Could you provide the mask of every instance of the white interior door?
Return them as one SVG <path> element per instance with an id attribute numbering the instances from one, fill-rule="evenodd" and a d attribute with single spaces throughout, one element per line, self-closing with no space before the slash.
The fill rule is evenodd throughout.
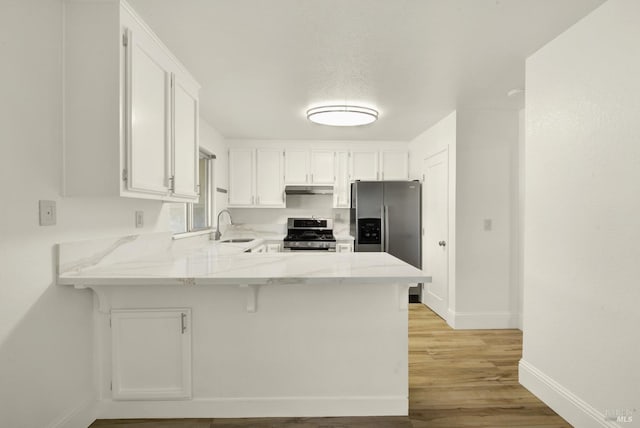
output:
<path id="1" fill-rule="evenodd" d="M 423 207 L 423 223 L 425 227 L 423 241 L 423 268 L 432 279 L 431 283 L 425 284 L 425 290 L 422 301 L 445 320 L 448 308 L 448 255 L 449 251 L 448 232 L 448 149 L 429 157 L 424 160 Z"/>

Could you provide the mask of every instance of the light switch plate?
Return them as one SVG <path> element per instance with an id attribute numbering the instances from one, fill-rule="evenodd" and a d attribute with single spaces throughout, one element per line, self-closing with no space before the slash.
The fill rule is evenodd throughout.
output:
<path id="1" fill-rule="evenodd" d="M 492 219 L 484 219 L 483 223 L 483 227 L 484 231 L 491 231 L 492 229 Z"/>
<path id="2" fill-rule="evenodd" d="M 55 225 L 57 220 L 56 203 L 55 201 L 47 200 L 39 200 L 39 225 L 44 226 Z"/>
<path id="3" fill-rule="evenodd" d="M 144 211 L 136 211 L 135 214 L 135 227 L 138 228 L 142 228 L 144 225 Z"/>

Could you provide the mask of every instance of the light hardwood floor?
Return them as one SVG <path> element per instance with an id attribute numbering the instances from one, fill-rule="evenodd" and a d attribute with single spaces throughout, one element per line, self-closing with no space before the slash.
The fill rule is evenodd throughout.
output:
<path id="1" fill-rule="evenodd" d="M 310 428 L 436 428 L 475 427 L 525 427 L 529 428 L 572 427 L 518 383 L 517 366 L 522 350 L 522 333 L 518 330 L 453 330 L 441 319 L 422 304 L 410 304 L 409 313 L 409 417 L 279 418 L 221 419 L 153 420 L 97 420 L 90 428 L 235 428 L 240 427 L 263 428 L 281 427 Z"/>

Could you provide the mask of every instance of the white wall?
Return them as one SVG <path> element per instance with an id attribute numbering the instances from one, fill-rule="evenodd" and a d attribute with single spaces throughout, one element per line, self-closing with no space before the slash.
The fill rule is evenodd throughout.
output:
<path id="1" fill-rule="evenodd" d="M 526 114 L 525 109 L 521 109 L 519 113 L 519 130 L 518 147 L 516 152 L 513 157 L 514 163 L 512 168 L 514 180 L 513 186 L 515 203 L 513 205 L 514 210 L 512 218 L 513 222 L 512 230 L 515 234 L 512 238 L 513 247 L 515 256 L 512 262 L 513 276 L 517 285 L 516 305 L 519 316 L 518 322 L 518 326 L 522 331 L 523 327 L 524 295 L 524 257 L 525 201 L 525 177 L 526 173 L 525 142 L 525 120 Z"/>
<path id="2" fill-rule="evenodd" d="M 640 333 L 639 287 L 640 267 L 640 120 L 640 3 L 636 0 L 610 0 L 529 58 L 526 69 L 526 175 L 524 348 L 520 380 L 576 427 L 600 427 L 605 411 L 639 409 L 640 399 Z M 615 426 L 640 426 L 640 414 L 636 410 L 632 422 Z"/>
<path id="3" fill-rule="evenodd" d="M 446 149 L 448 153 L 448 171 L 449 175 L 448 186 L 449 193 L 448 210 L 449 217 L 447 242 L 449 254 L 448 275 L 448 304 L 450 312 L 455 312 L 456 270 L 456 169 L 456 145 L 457 115 L 455 110 L 409 143 L 410 163 L 410 178 L 422 180 L 424 169 L 425 159 Z"/>
<path id="4" fill-rule="evenodd" d="M 519 131 L 517 110 L 502 110 L 458 109 L 419 136 L 410 143 L 410 171 L 412 179 L 422 177 L 423 159 L 449 146 L 449 312 L 446 321 L 456 328 L 508 328 L 518 326 L 518 318 L 517 235 L 512 219 L 517 213 L 517 166 L 513 163 L 517 156 Z M 484 219 L 492 220 L 491 230 L 484 230 Z"/>
<path id="5" fill-rule="evenodd" d="M 61 60 L 62 50 L 62 0 L 7 0 L 0 4 L 0 40 L 13 41 L 2 44 L 3 65 L 0 69 L 0 93 L 1 143 L 0 172 L 4 186 L 0 220 L 0 427 L 38 428 L 53 426 L 94 399 L 93 379 L 94 373 L 92 350 L 93 336 L 92 317 L 93 299 L 91 291 L 55 285 L 55 244 L 69 241 L 168 230 L 167 209 L 161 202 L 120 198 L 62 198 L 62 82 Z M 38 226 L 38 202 L 41 198 L 57 201 L 58 223 L 54 226 Z M 135 210 L 145 211 L 145 228 L 134 229 Z M 204 141 L 213 141 L 212 132 L 203 124 Z M 88 424 L 91 414 L 77 416 Z M 220 180 L 226 183 L 226 172 L 222 170 Z"/>
<path id="6" fill-rule="evenodd" d="M 228 146 L 222 135 L 213 127 L 201 118 L 200 123 L 199 135 L 200 146 L 209 152 L 216 155 L 215 166 L 215 187 L 228 190 Z M 228 200 L 227 193 L 215 192 L 215 214 L 221 210 L 227 207 Z"/>
<path id="7" fill-rule="evenodd" d="M 517 150 L 518 138 L 518 110 L 472 110 L 458 109 L 457 114 L 456 181 L 456 295 L 454 325 L 458 328 L 504 328 L 517 326 L 516 301 L 513 294 L 517 291 L 516 278 L 512 278 L 512 237 L 511 221 L 513 200 L 512 189 L 512 151 Z M 484 230 L 484 220 L 492 221 L 491 230 Z"/>

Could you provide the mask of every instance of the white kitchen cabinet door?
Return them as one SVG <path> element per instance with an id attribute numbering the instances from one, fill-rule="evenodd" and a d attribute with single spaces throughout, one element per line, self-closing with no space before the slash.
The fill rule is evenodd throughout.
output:
<path id="1" fill-rule="evenodd" d="M 65 36 L 63 61 L 65 150 L 64 196 L 105 197 L 117 196 L 168 201 L 194 201 L 196 191 L 196 169 L 197 127 L 190 118 L 197 118 L 197 102 L 199 86 L 169 50 L 125 1 L 74 1 L 65 3 L 63 22 Z M 172 75 L 178 76 L 177 82 L 184 88 L 189 87 L 185 94 L 172 85 Z M 173 150 L 174 141 L 181 149 Z M 171 192 L 174 183 L 176 192 Z M 189 102 L 187 109 L 181 109 Z"/>
<path id="2" fill-rule="evenodd" d="M 408 151 L 397 151 L 381 151 L 381 171 L 380 180 L 408 180 L 409 176 L 408 159 Z"/>
<path id="3" fill-rule="evenodd" d="M 270 244 L 266 244 L 266 252 L 269 253 L 277 253 L 281 252 L 281 247 L 283 246 L 279 243 L 268 243 Z"/>
<path id="4" fill-rule="evenodd" d="M 284 158 L 283 151 L 279 149 L 256 149 L 256 194 L 255 205 L 271 207 L 285 207 L 284 182 Z"/>
<path id="5" fill-rule="evenodd" d="M 349 152 L 343 151 L 339 151 L 335 153 L 335 158 L 336 180 L 334 186 L 333 204 L 334 208 L 350 208 L 350 191 L 349 168 Z"/>
<path id="6" fill-rule="evenodd" d="M 255 203 L 254 190 L 255 177 L 254 174 L 254 149 L 248 148 L 229 149 L 229 206 L 251 206 Z"/>
<path id="7" fill-rule="evenodd" d="M 310 160 L 310 154 L 309 150 L 295 150 L 287 149 L 285 152 L 285 184 L 305 184 L 309 182 Z"/>
<path id="8" fill-rule="evenodd" d="M 173 140 L 172 197 L 192 202 L 198 198 L 198 161 L 199 157 L 198 136 L 198 88 L 179 75 L 173 75 L 172 87 L 173 91 L 173 111 L 174 123 Z"/>
<path id="9" fill-rule="evenodd" d="M 369 150 L 352 150 L 351 155 L 351 180 L 375 181 L 379 179 L 378 164 L 378 152 Z"/>
<path id="10" fill-rule="evenodd" d="M 311 155 L 311 183 L 318 184 L 334 184 L 335 178 L 335 165 L 334 152 L 326 150 L 312 150 Z"/>
<path id="11" fill-rule="evenodd" d="M 336 252 L 353 252 L 353 244 L 349 243 L 337 243 L 336 246 Z"/>
<path id="12" fill-rule="evenodd" d="M 171 59 L 147 32 L 127 29 L 126 34 L 125 59 L 125 96 L 126 100 L 125 113 L 126 129 L 125 136 L 127 155 L 127 187 L 128 191 L 165 195 L 169 193 L 171 137 Z"/>
<path id="13" fill-rule="evenodd" d="M 191 309 L 137 309 L 135 310 L 111 310 L 112 347 L 112 392 L 114 400 L 160 400 L 191 398 Z"/>

